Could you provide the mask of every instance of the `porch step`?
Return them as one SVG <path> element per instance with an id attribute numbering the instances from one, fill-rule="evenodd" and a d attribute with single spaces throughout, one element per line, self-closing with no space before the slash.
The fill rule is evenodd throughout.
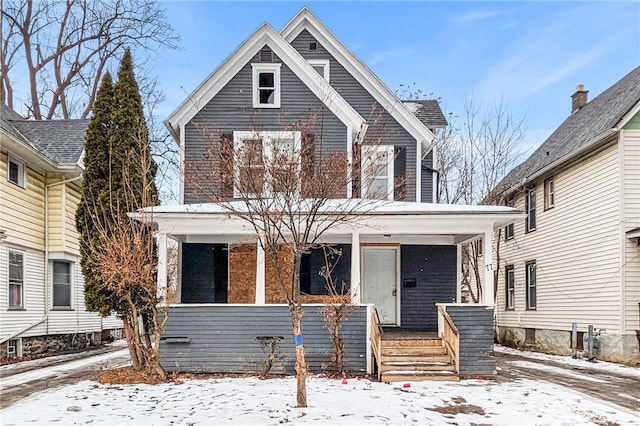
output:
<path id="1" fill-rule="evenodd" d="M 381 374 L 381 381 L 386 382 L 413 381 L 459 381 L 459 376 L 455 372 L 449 371 L 420 371 L 398 370 L 390 370 Z"/>
<path id="2" fill-rule="evenodd" d="M 407 372 L 409 371 L 414 372 L 454 372 L 456 367 L 447 361 L 417 361 L 411 362 L 383 361 L 381 365 L 381 370 L 384 376 L 385 372 L 401 370 Z"/>
<path id="3" fill-rule="evenodd" d="M 383 353 L 381 362 L 386 363 L 412 363 L 414 362 L 421 363 L 438 362 L 451 363 L 451 356 L 445 350 L 441 353 L 433 354 L 427 354 L 421 353 L 417 354 L 395 353 Z"/>
<path id="4" fill-rule="evenodd" d="M 397 338 L 383 338 L 382 343 L 382 347 L 410 347 L 414 346 L 425 347 L 438 347 L 442 346 L 442 339 L 434 337 L 435 338 Z"/>
<path id="5" fill-rule="evenodd" d="M 405 347 L 387 347 L 383 341 L 382 345 L 381 352 L 382 357 L 407 356 L 414 357 L 412 358 L 423 356 L 441 356 L 447 354 L 447 349 L 443 346 L 429 346 L 423 347 L 419 346 Z"/>

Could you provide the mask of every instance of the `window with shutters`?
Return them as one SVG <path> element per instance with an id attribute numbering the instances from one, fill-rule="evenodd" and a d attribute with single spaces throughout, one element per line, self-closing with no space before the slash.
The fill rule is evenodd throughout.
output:
<path id="1" fill-rule="evenodd" d="M 280 83 L 280 72 L 281 64 L 277 63 L 252 63 L 253 85 L 253 108 L 280 108 L 280 100 L 281 96 Z"/>
<path id="2" fill-rule="evenodd" d="M 394 197 L 394 147 L 386 145 L 372 146 L 363 145 L 361 151 L 361 160 L 362 164 L 361 171 L 361 193 L 363 198 L 377 199 L 393 201 Z"/>
<path id="3" fill-rule="evenodd" d="M 301 132 L 279 132 L 275 131 L 253 132 L 238 131 L 233 133 L 234 141 L 234 198 L 253 198 L 273 196 L 278 193 L 296 193 L 300 191 L 301 145 Z"/>

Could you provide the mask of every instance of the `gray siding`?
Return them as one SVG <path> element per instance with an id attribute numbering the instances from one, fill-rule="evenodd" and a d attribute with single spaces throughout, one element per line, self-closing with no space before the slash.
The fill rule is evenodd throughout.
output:
<path id="1" fill-rule="evenodd" d="M 456 246 L 434 246 L 402 245 L 401 250 L 401 329 L 429 331 L 437 331 L 438 325 L 438 312 L 435 303 L 450 303 L 455 301 L 456 293 Z M 416 287 L 406 287 L 407 280 L 415 280 Z"/>
<path id="2" fill-rule="evenodd" d="M 212 197 L 218 193 L 216 170 L 216 157 L 209 152 L 212 145 L 218 142 L 223 134 L 229 134 L 235 131 L 253 131 L 262 130 L 282 131 L 288 126 L 300 121 L 310 128 L 306 132 L 314 134 L 316 150 L 329 148 L 346 152 L 347 136 L 346 126 L 324 106 L 321 100 L 283 63 L 281 70 L 281 108 L 253 108 L 252 93 L 252 72 L 251 63 L 259 62 L 259 53 L 238 72 L 220 92 L 207 105 L 198 105 L 201 111 L 186 125 L 185 144 L 185 179 L 184 204 L 212 201 Z M 283 62 L 274 54 L 273 63 Z"/>
<path id="3" fill-rule="evenodd" d="M 423 168 L 421 178 L 421 201 L 427 203 L 435 203 L 436 201 L 433 191 L 433 185 L 434 173 Z M 425 166 L 434 169 L 433 156 L 433 151 L 434 150 L 430 151 L 422 162 L 423 166 Z"/>
<path id="4" fill-rule="evenodd" d="M 416 201 L 416 140 L 385 110 L 377 102 L 365 88 L 319 43 L 315 51 L 309 50 L 309 43 L 316 41 L 308 31 L 303 30 L 291 44 L 305 59 L 328 59 L 330 63 L 330 83 L 349 104 L 368 121 L 370 125 L 367 134 L 369 138 L 379 140 L 388 145 L 401 146 L 406 147 L 407 159 L 406 170 L 407 174 L 406 201 Z"/>
<path id="5" fill-rule="evenodd" d="M 447 306 L 447 312 L 458 329 L 460 336 L 460 369 L 459 373 L 461 376 L 490 375 L 496 374 L 496 363 L 495 359 L 491 354 L 493 350 L 494 336 L 493 317 L 493 308 L 488 308 L 484 306 L 464 305 L 466 306 Z"/>
<path id="6" fill-rule="evenodd" d="M 161 364 L 167 371 L 240 373 L 260 371 L 260 363 L 267 358 L 256 337 L 261 336 L 281 336 L 280 353 L 287 357 L 272 372 L 294 373 L 295 356 L 291 322 L 287 305 L 244 306 L 232 305 L 212 306 L 178 306 L 169 308 L 169 317 L 164 330 L 160 351 Z M 318 312 L 319 306 L 306 306 L 302 324 L 306 359 L 312 372 L 320 373 L 326 365 L 331 369 L 331 344 L 328 333 L 324 326 L 323 316 Z M 345 320 L 341 330 L 345 340 L 345 368 L 353 373 L 366 371 L 366 335 L 367 309 L 362 305 Z"/>

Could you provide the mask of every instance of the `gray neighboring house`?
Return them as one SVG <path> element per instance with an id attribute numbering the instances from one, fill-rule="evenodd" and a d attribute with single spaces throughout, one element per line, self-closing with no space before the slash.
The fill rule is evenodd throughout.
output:
<path id="1" fill-rule="evenodd" d="M 74 349 L 101 342 L 104 336 L 118 336 L 123 324 L 116 317 L 101 318 L 98 314 L 86 312 L 84 302 L 84 281 L 79 261 L 78 233 L 75 228 L 75 212 L 81 195 L 82 159 L 84 139 L 89 120 L 50 120 L 44 121 L 26 120 L 5 105 L 0 105 L 0 281 L 3 287 L 0 291 L 0 358 L 13 357 Z"/>
<path id="2" fill-rule="evenodd" d="M 640 364 L 640 68 L 639 66 L 589 102 L 588 93 L 581 84 L 572 97 L 571 114 L 529 158 L 510 172 L 495 190 L 507 204 L 525 211 L 528 218 L 503 229 L 500 250 L 500 270 L 497 295 L 497 336 L 500 343 L 558 354 L 571 354 L 571 332 L 573 322 L 578 326 L 578 349 L 583 350 L 583 336 L 591 324 L 598 332 L 599 348 L 594 351 L 598 359 Z"/>
<path id="3" fill-rule="evenodd" d="M 343 254 L 333 274 L 348 285 L 351 299 L 358 307 L 343 327 L 346 338 L 346 368 L 352 372 L 377 373 L 382 380 L 456 378 L 460 375 L 495 373 L 495 362 L 487 356 L 493 342 L 493 296 L 489 291 L 482 305 L 460 305 L 460 246 L 479 237 L 490 242 L 493 231 L 523 216 L 513 207 L 436 205 L 433 155 L 435 132 L 447 124 L 436 100 L 402 102 L 312 13 L 304 7 L 279 33 L 266 22 L 247 38 L 165 121 L 182 154 L 181 205 L 147 208 L 159 230 L 159 288 L 167 289 L 166 269 L 168 239 L 176 242 L 179 253 L 178 281 L 162 340 L 161 363 L 169 371 L 254 372 L 265 358 L 260 342 L 280 339 L 285 360 L 279 368 L 287 372 L 294 371 L 293 338 L 286 305 L 254 234 L 244 221 L 213 199 L 235 200 L 235 185 L 223 185 L 213 171 L 221 169 L 218 158 L 205 162 L 207 148 L 212 141 L 231 142 L 236 153 L 246 143 L 259 141 L 265 159 L 273 137 L 298 147 L 307 140 L 345 155 L 348 169 L 357 162 L 356 147 L 374 150 L 383 158 L 378 184 L 386 189 L 383 203 L 359 217 L 357 225 L 337 225 L 324 234 L 324 241 L 338 246 Z M 312 370 L 317 372 L 330 365 L 331 344 L 318 308 L 328 300 L 326 285 L 317 272 L 324 263 L 321 250 L 306 254 L 301 271 L 304 310 L 305 350 Z M 350 181 L 335 205 L 368 194 L 368 188 Z M 294 126 L 312 112 L 319 119 L 301 130 Z M 214 176 L 206 185 L 194 185 L 195 176 Z M 329 202 L 325 214 L 336 214 Z M 140 214 L 140 220 L 149 220 L 150 215 Z M 404 182 L 402 190 L 397 190 L 396 182 Z"/>

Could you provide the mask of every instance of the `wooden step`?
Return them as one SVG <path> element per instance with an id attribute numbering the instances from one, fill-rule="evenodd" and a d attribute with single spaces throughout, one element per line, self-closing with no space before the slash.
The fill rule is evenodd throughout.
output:
<path id="1" fill-rule="evenodd" d="M 391 370 L 383 373 L 382 372 L 381 381 L 386 382 L 413 381 L 459 381 L 459 376 L 455 372 L 449 371 L 419 371 L 397 370 Z"/>
<path id="2" fill-rule="evenodd" d="M 425 347 L 439 346 L 443 346 L 442 339 L 438 338 L 419 338 L 415 339 L 401 338 L 391 338 L 387 339 L 382 339 L 381 343 L 383 347 L 392 347 L 421 346 Z"/>
<path id="3" fill-rule="evenodd" d="M 384 361 L 381 365 L 381 369 L 382 375 L 389 371 L 396 371 L 401 370 L 407 372 L 409 371 L 414 372 L 425 372 L 444 371 L 455 372 L 455 366 L 449 362 L 437 362 L 431 361 L 427 362 L 423 361 L 409 362 L 404 362 Z"/>
<path id="4" fill-rule="evenodd" d="M 382 357 L 389 356 L 415 356 L 442 355 L 447 354 L 446 348 L 442 346 L 422 347 L 388 347 L 383 344 L 381 348 L 381 353 Z"/>
<path id="5" fill-rule="evenodd" d="M 381 361 L 384 362 L 451 362 L 451 357 L 447 352 L 440 354 L 424 354 L 418 355 L 394 354 L 381 355 Z"/>

